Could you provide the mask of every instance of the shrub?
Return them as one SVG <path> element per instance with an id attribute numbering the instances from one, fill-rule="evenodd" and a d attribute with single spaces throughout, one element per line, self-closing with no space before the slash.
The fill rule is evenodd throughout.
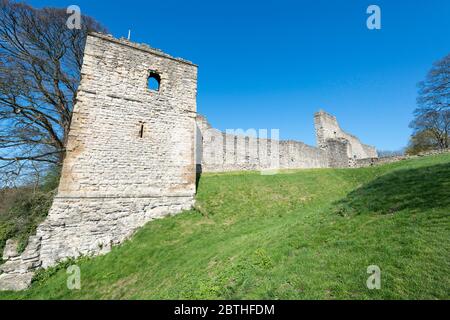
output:
<path id="1" fill-rule="evenodd" d="M 13 189 L 5 189 L 0 191 L 0 199 L 2 204 L 0 207 L 0 256 L 3 251 L 6 241 L 11 238 L 19 240 L 19 252 L 23 251 L 26 247 L 29 236 L 35 234 L 37 226 L 44 220 L 47 215 L 53 200 L 59 179 L 59 171 L 53 170 L 47 175 L 42 184 L 37 187 L 25 186 Z"/>

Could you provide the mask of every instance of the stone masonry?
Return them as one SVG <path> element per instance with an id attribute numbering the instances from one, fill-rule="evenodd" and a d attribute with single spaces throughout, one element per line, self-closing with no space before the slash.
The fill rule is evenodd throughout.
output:
<path id="1" fill-rule="evenodd" d="M 377 158 L 378 156 L 376 149 L 374 147 L 361 143 L 359 139 L 353 135 L 347 133 L 341 129 L 335 117 L 323 111 L 321 111 L 315 114 L 315 123 L 318 148 L 327 149 L 330 140 L 340 141 L 342 143 L 346 144 L 346 154 L 349 159 L 356 159 Z M 334 145 L 337 145 L 335 141 Z"/>
<path id="2" fill-rule="evenodd" d="M 47 268 L 66 258 L 100 254 L 109 251 L 112 245 L 119 244 L 132 235 L 135 230 L 150 220 L 177 213 L 192 206 L 194 201 L 196 177 L 194 152 L 197 82 L 197 66 L 187 61 L 175 58 L 144 45 L 140 45 L 99 34 L 90 34 L 87 39 L 82 70 L 82 77 L 73 114 L 66 154 L 58 193 L 46 219 L 39 227 L 24 253 L 18 256 L 16 243 L 9 241 L 4 256 L 5 264 L 0 267 L 0 290 L 16 290 L 26 288 L 30 283 L 33 270 L 38 267 Z M 150 90 L 146 84 L 152 74 L 159 80 L 159 90 Z"/>
<path id="3" fill-rule="evenodd" d="M 36 235 L 30 238 L 24 253 L 18 254 L 16 241 L 8 240 L 3 256 L 6 263 L 0 266 L 0 290 L 23 290 L 29 286 L 35 269 L 51 267 L 69 257 L 74 258 L 84 255 L 96 255 L 109 252 L 112 246 L 120 244 L 148 221 L 183 211 L 192 207 L 196 190 L 196 179 L 201 172 L 272 169 L 273 159 L 281 169 L 306 168 L 349 167 L 358 163 L 373 162 L 377 156 L 375 148 L 362 144 L 356 137 L 341 130 L 335 117 L 323 112 L 316 113 L 315 120 L 318 148 L 295 141 L 280 141 L 266 138 L 246 137 L 223 133 L 211 127 L 205 118 L 196 114 L 197 66 L 185 60 L 172 57 L 158 50 L 142 45 L 100 34 L 90 34 L 87 39 L 81 73 L 82 77 L 78 90 L 58 192 L 46 219 L 37 229 Z M 157 81 L 157 88 L 147 86 L 149 79 Z"/>
<path id="4" fill-rule="evenodd" d="M 321 111 L 315 114 L 315 124 L 318 147 L 313 147 L 297 141 L 275 141 L 271 139 L 259 138 L 255 135 L 231 135 L 220 131 L 211 127 L 206 118 L 200 115 L 197 116 L 197 168 L 203 172 L 216 172 L 250 170 L 266 170 L 270 169 L 271 158 L 275 157 L 278 169 L 319 168 L 335 168 L 356 166 L 356 161 L 363 159 L 370 159 L 379 157 L 375 148 L 361 143 L 358 138 L 343 131 L 340 127 L 335 117 L 325 112 Z M 272 151 L 276 145 L 277 150 Z"/>

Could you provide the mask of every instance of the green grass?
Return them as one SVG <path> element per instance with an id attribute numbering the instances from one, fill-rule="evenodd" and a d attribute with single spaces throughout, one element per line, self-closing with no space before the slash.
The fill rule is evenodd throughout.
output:
<path id="1" fill-rule="evenodd" d="M 148 223 L 133 238 L 104 256 L 76 261 L 81 269 L 81 291 L 68 291 L 66 284 L 66 264 L 41 274 L 30 290 L 19 293 L 1 293 L 0 298 L 9 299 L 446 299 L 450 297 L 450 154 L 400 162 L 377 167 L 357 169 L 327 169 L 288 171 L 272 176 L 263 176 L 255 173 L 204 174 L 200 182 L 196 209 L 176 216 Z M 382 290 L 367 290 L 367 267 L 371 265 L 377 265 L 381 268 Z"/>

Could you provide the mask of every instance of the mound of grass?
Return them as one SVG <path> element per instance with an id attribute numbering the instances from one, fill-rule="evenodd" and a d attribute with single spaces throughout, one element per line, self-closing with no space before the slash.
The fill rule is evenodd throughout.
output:
<path id="1" fill-rule="evenodd" d="M 301 299 L 448 299 L 450 295 L 450 251 L 450 187 L 450 154 L 405 161 L 378 167 L 355 169 L 328 169 L 288 171 L 272 176 L 262 176 L 257 173 L 205 174 L 200 180 L 196 209 L 176 216 L 148 223 L 133 238 L 104 256 L 72 262 L 78 265 L 81 271 L 81 290 L 70 291 L 66 286 L 67 276 L 65 266 L 41 273 L 30 290 L 19 293 L 1 293 L 0 298 L 11 299 Z M 380 290 L 369 290 L 366 285 L 367 268 L 372 265 L 380 266 L 382 286 Z"/>
<path id="2" fill-rule="evenodd" d="M 346 214 L 356 213 L 360 214 L 374 212 L 372 213 L 391 214 L 406 210 L 412 213 L 418 213 L 432 209 L 450 206 L 450 199 L 449 195 L 450 185 L 450 163 L 444 163 L 418 168 L 397 170 L 379 177 L 359 188 L 349 193 L 347 197 L 338 202 L 338 207 L 341 213 Z"/>

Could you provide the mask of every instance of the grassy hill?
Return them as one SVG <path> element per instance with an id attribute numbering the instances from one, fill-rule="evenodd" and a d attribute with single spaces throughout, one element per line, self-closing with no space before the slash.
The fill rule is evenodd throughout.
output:
<path id="1" fill-rule="evenodd" d="M 148 223 L 131 240 L 104 256 L 76 261 L 81 269 L 81 291 L 69 291 L 66 286 L 66 264 L 40 274 L 30 290 L 20 293 L 0 293 L 0 298 L 103 299 L 308 299 L 383 299 L 450 298 L 450 153 L 364 169 L 326 169 L 287 171 L 274 176 L 262 176 L 257 173 L 204 174 L 200 181 L 196 209 L 176 216 Z M 381 267 L 382 289 L 371 291 L 366 288 L 367 268 L 370 264 Z"/>

